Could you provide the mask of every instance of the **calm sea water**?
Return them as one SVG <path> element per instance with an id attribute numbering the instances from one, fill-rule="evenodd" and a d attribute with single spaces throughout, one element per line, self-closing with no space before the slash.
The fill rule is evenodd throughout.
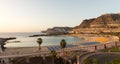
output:
<path id="1" fill-rule="evenodd" d="M 9 37 L 15 37 L 18 39 L 12 40 L 7 41 L 11 43 L 6 43 L 6 45 L 4 46 L 9 47 L 33 47 L 38 46 L 37 41 L 36 43 L 37 38 L 40 38 L 38 37 L 28 37 L 28 36 L 36 34 L 42 34 L 38 32 L 33 32 L 29 33 L 0 33 L 0 38 Z M 68 36 L 40 36 L 43 40 L 42 46 L 56 45 L 60 45 L 60 43 L 61 39 L 65 39 L 68 44 L 74 43 L 73 44 L 75 43 L 73 42 L 78 42 L 85 39 L 76 37 Z M 19 42 L 13 42 L 15 41 L 21 41 Z"/>

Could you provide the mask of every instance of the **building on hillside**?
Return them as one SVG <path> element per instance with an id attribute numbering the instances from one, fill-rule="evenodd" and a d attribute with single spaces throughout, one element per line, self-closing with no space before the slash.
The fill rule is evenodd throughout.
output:
<path id="1" fill-rule="evenodd" d="M 58 35 L 65 34 L 70 33 L 68 32 L 72 30 L 72 28 L 68 27 L 53 27 L 55 28 L 51 28 L 47 29 L 46 33 L 52 35 Z"/>
<path id="2" fill-rule="evenodd" d="M 70 33 L 68 34 L 74 34 L 76 33 L 72 30 L 68 32 Z"/>

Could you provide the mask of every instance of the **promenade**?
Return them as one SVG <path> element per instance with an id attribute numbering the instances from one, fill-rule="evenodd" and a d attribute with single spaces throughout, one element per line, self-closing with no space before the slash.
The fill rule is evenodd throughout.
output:
<path id="1" fill-rule="evenodd" d="M 120 46 L 120 42 L 110 42 L 108 43 L 103 44 L 91 45 L 82 47 L 80 46 L 73 46 L 72 48 L 72 46 L 64 49 L 65 52 L 71 51 L 75 52 L 73 51 L 79 51 L 84 50 L 82 51 L 91 52 L 89 53 L 101 50 L 108 48 L 110 48 Z M 8 62 L 9 60 L 9 59 L 23 57 L 29 57 L 42 56 L 47 56 L 51 55 L 50 51 L 40 51 L 36 52 L 32 52 L 24 53 L 19 54 L 21 53 L 9 54 L 0 53 L 0 59 L 4 59 L 5 62 Z M 61 50 L 56 50 L 57 54 L 60 55 L 62 54 L 59 54 L 64 52 L 60 49 Z M 81 60 L 80 61 L 81 63 Z"/>

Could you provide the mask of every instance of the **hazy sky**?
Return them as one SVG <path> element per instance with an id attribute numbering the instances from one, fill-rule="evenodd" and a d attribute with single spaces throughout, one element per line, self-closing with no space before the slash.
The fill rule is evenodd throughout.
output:
<path id="1" fill-rule="evenodd" d="M 101 14 L 110 13 L 119 13 L 120 9 L 120 0 L 0 0 L 0 32 L 36 32 L 36 31 L 38 32 L 42 30 L 44 30 L 50 27 L 59 26 L 74 26 L 79 25 L 82 20 L 97 17 L 101 15 Z"/>

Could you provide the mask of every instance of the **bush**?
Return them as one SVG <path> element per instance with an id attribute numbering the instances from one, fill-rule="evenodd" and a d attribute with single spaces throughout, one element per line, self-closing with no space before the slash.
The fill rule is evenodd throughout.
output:
<path id="1" fill-rule="evenodd" d="M 95 58 L 94 58 L 92 63 L 95 64 L 99 64 L 99 60 Z"/>
<path id="2" fill-rule="evenodd" d="M 82 62 L 84 62 L 84 64 L 92 64 L 90 60 L 91 59 L 86 58 L 88 59 L 86 59 Z"/>

